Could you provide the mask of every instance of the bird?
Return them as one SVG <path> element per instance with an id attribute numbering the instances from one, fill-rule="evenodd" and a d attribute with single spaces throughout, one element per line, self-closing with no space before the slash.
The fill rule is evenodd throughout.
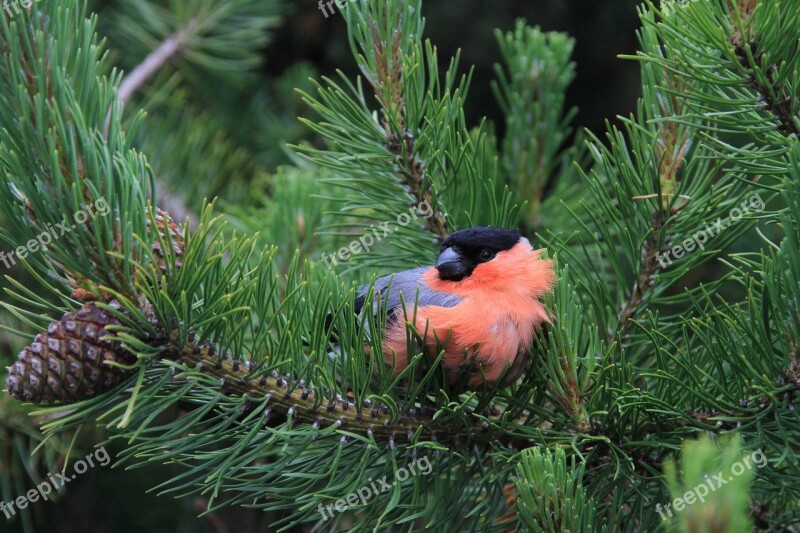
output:
<path id="1" fill-rule="evenodd" d="M 379 316 L 379 308 L 385 309 L 385 327 L 380 342 L 386 367 L 397 377 L 408 367 L 409 359 L 419 351 L 409 347 L 406 321 L 413 325 L 421 338 L 426 354 L 434 359 L 444 349 L 442 363 L 450 385 L 465 382 L 468 388 L 478 390 L 485 386 L 508 386 L 516 381 L 524 371 L 537 329 L 551 322 L 541 298 L 552 291 L 556 278 L 553 261 L 541 257 L 545 249 L 534 250 L 529 240 L 516 231 L 493 227 L 473 227 L 452 233 L 443 240 L 435 264 L 399 272 L 377 279 L 374 283 L 357 287 L 354 311 L 367 320 Z M 371 310 L 366 307 L 370 288 L 373 292 Z"/>

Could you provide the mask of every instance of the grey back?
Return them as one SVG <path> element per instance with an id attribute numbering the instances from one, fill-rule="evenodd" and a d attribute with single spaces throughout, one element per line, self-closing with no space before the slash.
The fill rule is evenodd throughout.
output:
<path id="1" fill-rule="evenodd" d="M 418 307 L 432 306 L 443 307 L 453 307 L 463 300 L 458 296 L 434 290 L 429 288 L 420 282 L 421 276 L 432 267 L 420 267 L 377 279 L 374 285 L 374 295 L 379 295 L 387 311 L 387 321 L 391 322 L 402 316 L 402 304 L 404 300 L 408 312 L 413 312 L 414 302 L 418 302 Z M 361 314 L 369 285 L 363 285 L 357 288 L 358 294 L 356 301 L 356 312 Z M 373 299 L 373 315 L 378 313 L 378 298 Z"/>

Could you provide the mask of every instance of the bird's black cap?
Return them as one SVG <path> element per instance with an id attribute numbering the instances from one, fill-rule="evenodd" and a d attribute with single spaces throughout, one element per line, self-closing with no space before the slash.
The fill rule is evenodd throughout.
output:
<path id="1" fill-rule="evenodd" d="M 453 233 L 444 240 L 435 267 L 439 272 L 440 279 L 454 281 L 459 281 L 471 275 L 473 271 L 478 265 L 492 260 L 498 252 L 509 250 L 520 241 L 520 235 L 518 231 L 489 227 L 474 227 Z"/>
<path id="2" fill-rule="evenodd" d="M 492 227 L 474 227 L 458 231 L 448 236 L 443 242 L 441 248 L 456 247 L 465 252 L 474 251 L 480 251 L 484 249 L 488 249 L 498 252 L 508 250 L 520 241 L 520 233 L 516 230 L 509 230 Z"/>

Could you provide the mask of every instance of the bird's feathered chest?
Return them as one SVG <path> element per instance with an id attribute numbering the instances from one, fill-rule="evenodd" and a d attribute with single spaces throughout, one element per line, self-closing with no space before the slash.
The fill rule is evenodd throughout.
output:
<path id="1" fill-rule="evenodd" d="M 536 327 L 547 318 L 543 305 L 532 296 L 501 292 L 492 295 L 482 294 L 463 298 L 459 304 L 451 308 L 429 307 L 418 310 L 417 329 L 425 322 L 428 328 L 436 331 L 440 339 L 444 333 L 449 337 L 448 350 L 479 349 L 482 353 L 509 352 L 515 353 L 519 349 L 526 349 L 531 345 Z"/>

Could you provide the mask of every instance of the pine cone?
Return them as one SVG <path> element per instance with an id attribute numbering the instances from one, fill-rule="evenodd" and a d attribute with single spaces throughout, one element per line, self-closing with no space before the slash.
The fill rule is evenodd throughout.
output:
<path id="1" fill-rule="evenodd" d="M 176 258 L 175 263 L 179 269 L 182 265 L 181 258 L 184 256 L 185 242 L 183 238 L 182 228 L 165 212 L 155 207 L 154 217 L 156 229 L 164 242 L 171 242 L 173 251 Z M 100 300 L 107 301 L 112 297 L 97 289 L 92 282 L 86 278 L 76 279 L 72 282 L 76 287 L 73 291 L 71 296 L 75 299 L 82 302 L 88 302 Z M 159 240 L 155 239 L 152 245 L 153 259 L 162 271 L 166 271 L 166 264 L 163 251 Z M 148 234 L 151 230 L 151 222 L 148 216 L 147 221 Z"/>
<path id="2" fill-rule="evenodd" d="M 111 313 L 93 304 L 86 304 L 82 309 L 64 314 L 60 321 L 55 321 L 50 324 L 46 333 L 38 334 L 31 345 L 18 354 L 18 360 L 10 368 L 6 383 L 8 392 L 16 399 L 42 404 L 74 402 L 90 398 L 109 390 L 121 382 L 130 372 L 105 363 L 110 361 L 131 366 L 137 359 L 126 351 L 118 341 L 100 340 L 103 336 L 114 335 L 105 326 L 121 324 Z"/>
<path id="3" fill-rule="evenodd" d="M 176 258 L 176 267 L 180 268 L 183 263 L 179 260 L 184 256 L 185 243 L 180 226 L 165 212 L 155 207 L 155 225 L 159 234 L 166 243 L 168 234 L 171 242 L 174 254 Z M 162 270 L 166 270 L 163 251 L 158 240 L 155 240 L 152 247 L 154 258 Z M 149 217 L 147 220 L 148 232 L 150 229 L 151 223 Z"/>

